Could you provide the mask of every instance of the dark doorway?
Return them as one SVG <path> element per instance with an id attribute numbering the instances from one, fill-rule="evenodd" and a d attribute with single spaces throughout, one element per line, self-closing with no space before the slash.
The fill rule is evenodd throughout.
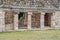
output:
<path id="1" fill-rule="evenodd" d="M 18 25 L 19 27 L 17 28 L 22 29 L 27 29 L 27 13 L 25 12 L 20 12 L 18 15 L 18 22 L 19 20 Z"/>
<path id="2" fill-rule="evenodd" d="M 47 27 L 51 27 L 51 13 L 46 13 L 44 17 L 44 25 Z"/>
<path id="3" fill-rule="evenodd" d="M 20 19 L 23 18 L 24 12 L 20 12 L 18 15 L 18 20 L 22 20 Z"/>

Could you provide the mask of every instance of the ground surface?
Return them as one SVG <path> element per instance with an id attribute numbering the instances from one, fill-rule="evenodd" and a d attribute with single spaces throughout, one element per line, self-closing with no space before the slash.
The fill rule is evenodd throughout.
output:
<path id="1" fill-rule="evenodd" d="M 19 32 L 6 32 L 0 33 L 0 40 L 60 40 L 60 30 L 50 30 L 46 31 L 31 31 Z"/>

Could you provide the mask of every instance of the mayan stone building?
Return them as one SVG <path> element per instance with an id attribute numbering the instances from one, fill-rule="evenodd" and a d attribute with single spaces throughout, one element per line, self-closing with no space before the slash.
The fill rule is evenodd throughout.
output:
<path id="1" fill-rule="evenodd" d="M 28 30 L 37 29 L 35 30 L 40 29 L 38 30 L 42 29 L 40 30 L 47 28 L 55 28 L 53 29 L 58 28 L 60 28 L 60 0 L 0 0 L 0 31 L 6 31 L 15 30 L 19 30 L 23 29 L 21 30 L 26 29 Z"/>

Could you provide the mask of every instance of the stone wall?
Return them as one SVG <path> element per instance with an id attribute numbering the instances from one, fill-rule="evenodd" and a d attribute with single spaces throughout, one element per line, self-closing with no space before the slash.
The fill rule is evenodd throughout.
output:
<path id="1" fill-rule="evenodd" d="M 12 12 L 6 12 L 5 16 L 5 20 L 6 30 L 13 30 L 14 28 L 14 24 L 13 26 L 14 22 L 14 13 Z"/>
<path id="2" fill-rule="evenodd" d="M 33 13 L 32 16 L 32 28 L 39 28 L 40 26 L 40 13 Z"/>

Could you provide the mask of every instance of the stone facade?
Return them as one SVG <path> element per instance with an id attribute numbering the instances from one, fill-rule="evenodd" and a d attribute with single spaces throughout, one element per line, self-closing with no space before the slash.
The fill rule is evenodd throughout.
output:
<path id="1" fill-rule="evenodd" d="M 24 12 L 22 19 L 23 20 L 19 20 L 18 18 L 19 12 L 9 11 L 2 11 L 4 10 L 0 11 L 0 31 L 6 31 L 13 30 L 26 29 L 30 30 L 34 29 L 38 29 L 42 30 L 46 28 L 55 28 L 53 29 L 57 28 L 60 28 L 60 11 L 48 12 L 41 12 L 43 11 L 39 12 Z"/>
<path id="2" fill-rule="evenodd" d="M 0 31 L 6 31 L 13 30 L 26 29 L 30 30 L 35 29 L 40 29 L 38 30 L 42 29 L 40 30 L 47 28 L 55 28 L 53 29 L 58 28 L 60 28 L 60 8 L 59 4 L 60 6 L 60 1 L 58 0 L 0 0 Z M 23 17 L 21 19 L 17 19 L 20 17 L 18 17 L 20 13 L 20 12 L 24 12 Z"/>

